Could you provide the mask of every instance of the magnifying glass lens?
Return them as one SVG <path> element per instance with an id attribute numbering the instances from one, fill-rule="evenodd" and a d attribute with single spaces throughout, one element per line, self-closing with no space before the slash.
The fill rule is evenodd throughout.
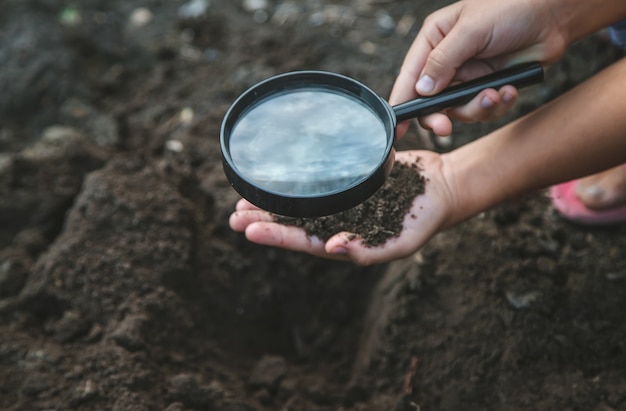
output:
<path id="1" fill-rule="evenodd" d="M 288 90 L 272 94 L 256 103 L 241 114 L 230 133 L 229 150 L 233 162 L 241 175 L 263 189 L 285 195 L 298 196 L 318 196 L 345 189 L 368 177 L 381 163 L 386 154 L 387 138 L 388 133 L 380 117 L 366 104 L 342 92 L 328 88 L 311 87 Z"/>

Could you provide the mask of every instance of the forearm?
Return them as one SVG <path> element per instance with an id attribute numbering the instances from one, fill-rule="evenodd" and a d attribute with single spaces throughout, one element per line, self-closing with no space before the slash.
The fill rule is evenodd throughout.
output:
<path id="1" fill-rule="evenodd" d="M 584 83 L 550 103 L 481 139 L 442 156 L 444 172 L 455 202 L 448 224 L 452 225 L 503 201 L 516 198 L 530 191 L 597 172 L 619 164 L 626 161 L 626 59 L 623 59 Z"/>
<path id="2" fill-rule="evenodd" d="M 533 0 L 544 4 L 548 1 L 548 9 L 551 11 L 553 18 L 559 26 L 563 34 L 567 39 L 567 43 L 570 44 L 594 32 L 626 18 L 626 1 L 622 0 Z"/>

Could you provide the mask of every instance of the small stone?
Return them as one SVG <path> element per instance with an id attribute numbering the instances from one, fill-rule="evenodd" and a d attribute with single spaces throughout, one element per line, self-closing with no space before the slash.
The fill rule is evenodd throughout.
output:
<path id="1" fill-rule="evenodd" d="M 173 402 L 175 403 L 171 403 L 165 410 L 166 411 L 185 411 L 186 409 L 183 403 L 179 402 Z"/>
<path id="2" fill-rule="evenodd" d="M 326 23 L 326 19 L 324 13 L 320 11 L 311 14 L 309 18 L 309 23 L 311 26 L 318 27 L 323 25 Z"/>
<path id="3" fill-rule="evenodd" d="M 269 4 L 268 0 L 244 0 L 242 4 L 243 9 L 247 12 L 253 13 L 259 10 L 268 10 L 270 5 Z"/>
<path id="4" fill-rule="evenodd" d="M 75 129 L 71 127 L 60 125 L 54 125 L 44 129 L 40 139 L 51 145 L 62 145 L 66 142 L 78 138 L 82 135 Z"/>
<path id="5" fill-rule="evenodd" d="M 129 410 L 138 411 L 149 411 L 150 409 L 145 398 L 138 393 L 126 391 L 118 395 L 113 405 L 112 411 L 125 411 Z"/>
<path id="6" fill-rule="evenodd" d="M 262 358 L 254 367 L 250 376 L 250 384 L 255 387 L 266 388 L 274 391 L 282 378 L 286 375 L 287 367 L 287 363 L 285 359 L 279 356 L 267 355 Z"/>
<path id="7" fill-rule="evenodd" d="M 42 366 L 43 364 L 48 365 L 52 364 L 53 365 L 58 364 L 61 358 L 57 353 L 37 349 L 27 352 L 25 356 L 21 362 L 21 366 L 26 369 L 36 369 Z"/>
<path id="8" fill-rule="evenodd" d="M 74 389 L 70 401 L 74 407 L 91 399 L 95 398 L 98 392 L 96 384 L 92 380 L 88 379 L 80 382 Z"/>
<path id="9" fill-rule="evenodd" d="M 524 293 L 518 293 L 507 291 L 506 294 L 506 298 L 509 303 L 513 308 L 518 309 L 528 308 L 534 302 L 538 299 L 540 295 L 539 292 L 533 291 L 528 292 Z"/>
<path id="10" fill-rule="evenodd" d="M 80 12 L 77 8 L 67 7 L 61 11 L 59 17 L 59 21 L 63 26 L 70 27 L 76 27 L 82 22 L 82 18 Z"/>
<path id="11" fill-rule="evenodd" d="M 336 5 L 326 5 L 322 9 L 311 14 L 309 18 L 309 23 L 313 26 L 321 26 L 326 24 L 330 24 L 345 27 L 352 27 L 357 18 L 355 12 L 351 7 Z"/>
<path id="12" fill-rule="evenodd" d="M 349 27 L 353 26 L 357 18 L 355 11 L 353 8 L 347 6 L 335 5 L 328 5 L 324 7 L 324 12 L 327 16 L 327 20 L 332 24 L 340 25 L 345 27 Z"/>
<path id="13" fill-rule="evenodd" d="M 624 272 L 613 272 L 606 274 L 606 276 L 607 280 L 612 281 L 620 281 L 626 279 L 626 271 Z"/>
<path id="14" fill-rule="evenodd" d="M 93 324 L 84 340 L 87 342 L 91 342 L 92 343 L 100 340 L 102 337 L 104 333 L 104 329 L 103 329 L 102 325 L 95 323 L 97 324 Z"/>
<path id="15" fill-rule="evenodd" d="M 80 312 L 72 310 L 68 310 L 64 312 L 63 316 L 52 325 L 51 330 L 53 332 L 55 341 L 66 343 L 66 342 L 70 342 L 82 335 L 86 334 L 90 328 L 90 323 L 85 319 L 83 317 Z"/>
<path id="16" fill-rule="evenodd" d="M 409 395 L 403 395 L 397 402 L 394 408 L 394 411 L 420 411 L 420 406 L 413 401 L 412 400 Z"/>
<path id="17" fill-rule="evenodd" d="M 396 28 L 396 34 L 401 37 L 408 35 L 415 23 L 415 17 L 410 13 L 406 13 L 399 21 Z"/>
<path id="18" fill-rule="evenodd" d="M 139 28 L 148 25 L 153 19 L 153 13 L 149 9 L 144 7 L 141 7 L 134 10 L 131 14 L 129 20 L 132 26 Z"/>
<path id="19" fill-rule="evenodd" d="M 261 24 L 267 22 L 269 19 L 269 14 L 266 10 L 262 9 L 258 10 L 253 13 L 253 19 L 256 23 Z"/>
<path id="20" fill-rule="evenodd" d="M 211 4 L 209 0 L 191 0 L 179 7 L 178 11 L 178 15 L 180 18 L 187 19 L 199 18 L 206 14 L 207 11 Z"/>
<path id="21" fill-rule="evenodd" d="M 213 62 L 214 62 L 218 61 L 220 57 L 220 51 L 214 48 L 208 48 L 204 50 L 203 55 L 206 61 Z"/>
<path id="22" fill-rule="evenodd" d="M 210 387 L 203 385 L 201 378 L 197 375 L 188 373 L 181 373 L 170 379 L 168 391 L 170 398 L 175 401 L 179 401 L 189 407 L 211 408 L 213 403 L 213 392 Z"/>
<path id="23" fill-rule="evenodd" d="M 297 22 L 298 18 L 301 13 L 301 8 L 294 3 L 290 1 L 279 4 L 276 8 L 272 17 L 272 22 L 279 25 L 287 24 Z"/>
<path id="24" fill-rule="evenodd" d="M 39 161 L 60 155 L 69 147 L 76 146 L 86 141 L 85 137 L 76 129 L 72 127 L 59 125 L 54 125 L 44 129 L 39 140 L 34 144 L 25 148 L 22 152 L 23 157 L 30 160 Z"/>
<path id="25" fill-rule="evenodd" d="M 183 151 L 184 147 L 183 143 L 178 140 L 167 140 L 165 143 L 165 149 L 170 152 L 175 153 L 179 153 Z"/>
<path id="26" fill-rule="evenodd" d="M 202 51 L 197 48 L 190 45 L 182 45 L 179 52 L 182 59 L 193 62 L 201 60 L 203 56 Z"/>
<path id="27" fill-rule="evenodd" d="M 190 125 L 194 118 L 194 110 L 190 107 L 186 107 L 181 110 L 180 115 L 180 123 L 184 125 Z"/>
<path id="28" fill-rule="evenodd" d="M 390 34 L 394 32 L 396 28 L 396 24 L 394 20 L 388 13 L 382 11 L 377 13 L 376 18 L 377 25 L 380 31 L 385 34 Z"/>
<path id="29" fill-rule="evenodd" d="M 145 343 L 142 331 L 142 327 L 146 320 L 144 316 L 131 314 L 126 316 L 116 327 L 111 334 L 111 337 L 116 343 L 130 351 L 136 351 L 145 348 Z"/>
<path id="30" fill-rule="evenodd" d="M 375 43 L 368 41 L 361 43 L 360 49 L 361 51 L 362 52 L 367 55 L 372 55 L 376 54 L 378 49 Z"/>

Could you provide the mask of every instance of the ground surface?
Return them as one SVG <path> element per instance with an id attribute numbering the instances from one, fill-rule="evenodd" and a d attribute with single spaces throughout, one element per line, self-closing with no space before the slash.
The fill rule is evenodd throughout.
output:
<path id="1" fill-rule="evenodd" d="M 253 245 L 227 228 L 227 217 L 238 198 L 222 175 L 218 139 L 221 118 L 234 98 L 252 84 L 274 74 L 301 68 L 325 69 L 351 75 L 387 96 L 404 53 L 425 15 L 445 1 L 272 1 L 266 10 L 243 8 L 240 1 L 220 0 L 186 3 L 182 1 L 6 0 L 0 3 L 0 398 L 0 410 L 210 410 L 214 411 L 315 410 L 466 410 L 626 410 L 626 231 L 623 226 L 589 231 L 558 220 L 542 193 L 488 212 L 435 238 L 416 256 L 389 265 L 361 268 Z M 529 110 L 565 90 L 616 58 L 618 53 L 597 37 L 576 45 L 564 60 L 550 69 L 546 83 L 526 91 L 513 116 Z M 456 145 L 488 131 L 493 125 L 457 126 Z M 412 131 L 402 146 L 429 146 Z"/>

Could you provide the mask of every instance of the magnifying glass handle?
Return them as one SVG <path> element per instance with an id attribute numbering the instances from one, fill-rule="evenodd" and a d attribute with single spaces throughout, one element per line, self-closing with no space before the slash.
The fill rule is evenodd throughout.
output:
<path id="1" fill-rule="evenodd" d="M 510 85 L 520 88 L 537 83 L 542 81 L 544 77 L 543 69 L 540 63 L 534 62 L 517 65 L 449 88 L 436 95 L 432 96 L 419 98 L 394 106 L 393 107 L 398 122 L 444 110 L 451 107 L 460 106 L 467 103 L 481 91 L 490 88 L 498 89 L 506 85 Z"/>

